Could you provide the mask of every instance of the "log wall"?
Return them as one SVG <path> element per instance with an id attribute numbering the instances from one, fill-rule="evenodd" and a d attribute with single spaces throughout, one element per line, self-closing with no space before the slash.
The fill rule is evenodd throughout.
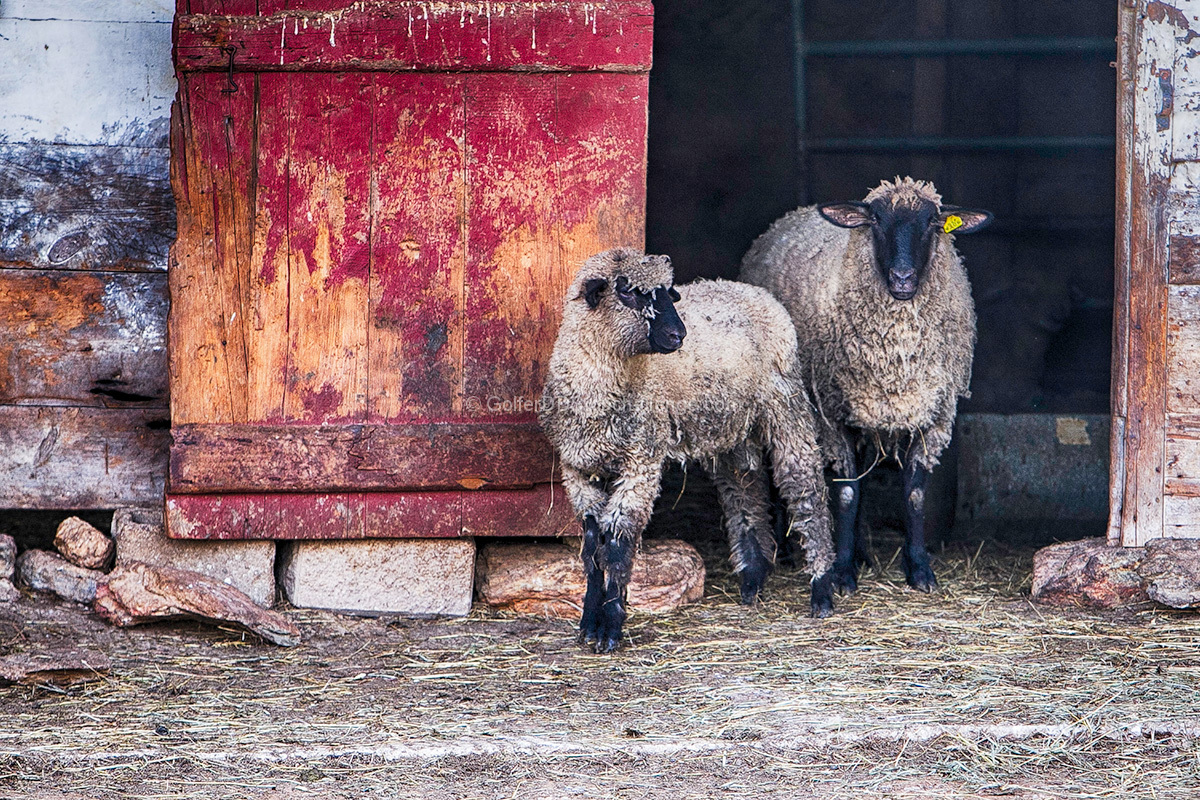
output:
<path id="1" fill-rule="evenodd" d="M 167 0 L 6 0 L 0 7 L 0 35 L 7 63 L 20 63 L 22 70 L 0 70 L 0 260 L 0 508 L 102 508 L 160 501 L 166 472 L 168 436 L 166 337 L 168 248 L 176 233 L 168 173 L 169 107 L 175 88 L 171 65 L 172 4 Z"/>

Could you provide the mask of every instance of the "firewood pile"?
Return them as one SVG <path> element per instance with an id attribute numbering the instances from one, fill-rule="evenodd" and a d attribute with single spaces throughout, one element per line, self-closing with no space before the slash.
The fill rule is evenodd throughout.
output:
<path id="1" fill-rule="evenodd" d="M 53 544 L 58 552 L 30 549 L 15 557 L 17 546 L 11 537 L 0 535 L 0 601 L 10 602 L 20 595 L 13 584 L 14 571 L 18 583 L 32 590 L 54 594 L 66 600 L 88 605 L 107 622 L 123 627 L 170 619 L 189 618 L 221 624 L 233 623 L 274 644 L 288 646 L 300 643 L 300 632 L 296 625 L 277 612 L 258 607 L 244 592 L 194 571 L 136 561 L 124 561 L 113 568 L 115 541 L 79 517 L 69 517 L 60 524 Z"/>

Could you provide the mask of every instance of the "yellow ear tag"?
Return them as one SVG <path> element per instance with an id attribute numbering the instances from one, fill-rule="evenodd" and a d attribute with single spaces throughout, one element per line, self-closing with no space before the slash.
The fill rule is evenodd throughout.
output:
<path id="1" fill-rule="evenodd" d="M 960 227 L 964 224 L 962 218 L 956 215 L 951 215 L 946 220 L 943 227 L 944 232 L 948 234 Z"/>

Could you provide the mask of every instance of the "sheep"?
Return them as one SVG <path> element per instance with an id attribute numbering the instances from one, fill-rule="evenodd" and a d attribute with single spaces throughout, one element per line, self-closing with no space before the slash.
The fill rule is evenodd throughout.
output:
<path id="1" fill-rule="evenodd" d="M 583 265 L 565 296 L 563 319 L 549 363 L 540 416 L 542 427 L 557 451 L 566 492 L 583 527 L 582 556 L 587 581 L 579 639 L 601 654 L 618 648 L 626 615 L 626 591 L 635 551 L 653 510 L 665 461 L 698 462 L 713 475 L 726 521 L 732 561 L 741 579 L 741 600 L 753 604 L 776 560 L 764 450 L 769 450 L 775 479 L 805 545 L 812 582 L 812 614 L 819 618 L 831 614 L 833 543 L 813 413 L 799 375 L 795 333 L 786 311 L 764 289 L 727 281 L 704 281 L 674 288 L 670 258 L 620 247 L 591 256 Z"/>
<path id="2" fill-rule="evenodd" d="M 859 464 L 858 452 L 874 449 L 875 463 L 889 455 L 903 464 L 906 528 L 903 564 L 908 586 L 931 593 L 937 586 L 925 543 L 923 507 L 927 478 L 951 438 L 958 397 L 968 397 L 977 323 L 967 275 L 954 245 L 954 236 L 983 229 L 993 217 L 989 212 L 944 205 L 932 183 L 899 177 L 870 191 L 863 202 L 830 203 L 800 208 L 779 219 L 754 242 L 742 261 L 740 279 L 768 289 L 789 310 L 797 330 L 804 379 L 818 410 L 818 439 L 827 464 L 834 468 L 836 555 L 832 578 L 835 589 L 851 593 L 857 589 L 859 555 L 866 549 L 856 539 L 861 476 L 875 464 Z"/>

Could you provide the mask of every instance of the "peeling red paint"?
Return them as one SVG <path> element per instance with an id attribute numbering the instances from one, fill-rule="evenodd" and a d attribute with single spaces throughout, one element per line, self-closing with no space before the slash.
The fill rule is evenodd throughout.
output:
<path id="1" fill-rule="evenodd" d="M 1189 30 L 1190 26 L 1186 14 L 1180 9 L 1171 4 L 1157 0 L 1153 0 L 1147 4 L 1147 14 L 1150 19 L 1157 23 L 1167 20 L 1171 24 L 1184 30 Z"/>
<path id="2" fill-rule="evenodd" d="M 171 279 L 179 313 L 173 318 L 172 391 L 181 424 L 329 426 L 350 432 L 364 425 L 532 425 L 567 285 L 584 257 L 609 246 L 642 244 L 644 222 L 647 74 L 650 64 L 652 7 L 642 0 L 561 4 L 512 3 L 487 18 L 491 6 L 306 0 L 303 12 L 283 8 L 284 0 L 259 0 L 257 11 L 214 0 L 193 0 L 176 21 L 184 156 L 174 185 L 180 208 L 178 253 L 186 267 Z M 490 481 L 464 500 L 460 474 L 448 471 L 445 492 L 399 492 L 385 481 L 352 480 L 315 482 L 324 495 L 303 487 L 306 460 L 298 461 L 292 486 L 277 474 L 236 484 L 248 494 L 171 496 L 181 510 L 173 535 L 206 538 L 340 538 L 371 535 L 456 535 L 482 528 L 521 534 L 560 531 L 571 513 L 564 494 L 549 517 L 550 490 L 499 490 L 491 482 L 501 464 L 484 461 L 464 478 Z M 219 480 L 220 464 L 201 453 L 187 474 L 191 492 L 233 488 Z M 233 47 L 238 91 L 228 96 L 224 47 Z M 357 443 L 362 466 L 378 462 L 367 441 Z M 553 459 L 546 451 L 544 474 L 530 461 L 531 473 L 552 481 Z M 327 453 L 314 453 L 313 462 L 341 464 Z M 406 532 L 375 534 L 385 524 Z"/>
<path id="3" fill-rule="evenodd" d="M 302 402 L 310 420 L 315 421 L 325 421 L 335 416 L 343 400 L 343 392 L 325 383 L 317 393 L 307 389 L 302 390 Z"/>

